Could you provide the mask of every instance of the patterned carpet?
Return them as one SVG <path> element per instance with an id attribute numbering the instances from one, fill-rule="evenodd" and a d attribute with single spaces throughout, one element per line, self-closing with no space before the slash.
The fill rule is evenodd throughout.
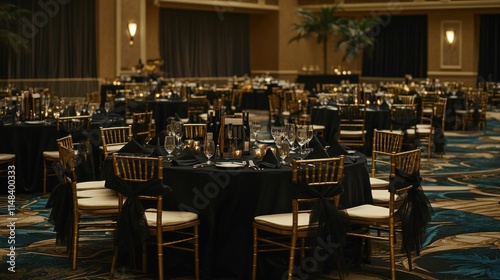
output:
<path id="1" fill-rule="evenodd" d="M 490 113 L 488 117 L 487 129 L 483 131 L 454 132 L 446 131 L 447 142 L 444 156 L 423 160 L 422 167 L 423 187 L 432 204 L 434 211 L 432 222 L 427 231 L 425 242 L 420 256 L 413 256 L 414 266 L 413 272 L 408 272 L 406 258 L 400 253 L 396 258 L 398 279 L 500 279 L 500 113 Z M 10 272 L 13 263 L 8 263 L 10 257 L 8 240 L 12 233 L 7 226 L 8 216 L 7 196 L 3 194 L 0 197 L 0 219 L 2 223 L 0 230 L 0 279 L 11 279 L 108 279 L 112 239 L 109 235 L 99 236 L 98 246 L 82 247 L 77 270 L 73 271 L 64 246 L 55 246 L 55 235 L 51 224 L 47 222 L 50 209 L 45 209 L 45 204 L 49 195 L 29 195 L 25 194 L 16 196 L 15 263 L 15 272 Z M 350 271 L 348 279 L 389 279 L 387 245 L 373 242 L 372 263 Z M 120 268 L 117 272 L 116 279 L 153 279 L 155 274 L 148 275 L 129 268 Z M 167 273 L 170 279 L 192 279 L 188 276 L 182 276 L 180 270 L 171 269 Z M 320 279 L 338 279 L 337 274 L 333 274 Z"/>

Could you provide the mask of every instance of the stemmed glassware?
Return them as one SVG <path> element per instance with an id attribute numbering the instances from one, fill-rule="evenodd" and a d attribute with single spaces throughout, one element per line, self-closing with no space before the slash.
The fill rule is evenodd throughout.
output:
<path id="1" fill-rule="evenodd" d="M 285 125 L 285 136 L 289 144 L 290 154 L 294 149 L 294 145 L 296 138 L 296 129 L 295 124 L 291 123 Z"/>
<path id="2" fill-rule="evenodd" d="M 174 134 L 177 140 L 178 146 L 180 148 L 183 135 L 183 127 L 182 122 L 178 121 L 176 121 L 172 123 L 173 129 Z"/>
<path id="3" fill-rule="evenodd" d="M 175 136 L 170 135 L 166 135 L 168 136 L 165 136 L 164 144 L 164 148 L 168 154 L 166 158 L 166 161 L 169 162 L 171 161 L 171 155 L 174 150 L 175 150 L 176 146 L 176 140 Z"/>
<path id="4" fill-rule="evenodd" d="M 104 104 L 104 108 L 106 112 L 106 115 L 107 117 L 110 109 L 110 104 L 109 102 L 105 102 Z"/>
<path id="5" fill-rule="evenodd" d="M 213 140 L 206 140 L 204 144 L 204 153 L 207 157 L 208 161 L 204 164 L 208 165 L 212 165 L 214 163 L 210 160 L 213 155 L 215 151 L 215 145 Z"/>
<path id="6" fill-rule="evenodd" d="M 285 165 L 289 164 L 285 161 L 286 158 L 289 154 L 290 150 L 290 146 L 288 142 L 283 140 L 281 144 L 281 147 L 278 148 L 278 152 L 281 159 L 281 164 Z"/>
<path id="7" fill-rule="evenodd" d="M 306 128 L 298 128 L 297 131 L 297 141 L 300 147 L 300 153 L 301 155 L 304 154 L 303 151 L 303 147 L 306 143 L 308 139 L 307 132 Z"/>
<path id="8" fill-rule="evenodd" d="M 271 129 L 271 134 L 273 138 L 274 139 L 275 139 L 283 134 L 284 130 L 284 128 L 283 127 L 273 126 Z"/>
<path id="9" fill-rule="evenodd" d="M 313 126 L 311 125 L 307 125 L 305 129 L 306 129 L 307 138 L 306 143 L 306 144 L 309 149 L 309 143 L 312 139 L 314 135 L 314 133 Z"/>
<path id="10" fill-rule="evenodd" d="M 261 128 L 261 122 L 259 121 L 252 121 L 251 124 L 251 128 L 252 132 L 254 135 L 254 147 L 257 147 L 256 142 L 257 144 L 257 137 L 260 132 Z"/>

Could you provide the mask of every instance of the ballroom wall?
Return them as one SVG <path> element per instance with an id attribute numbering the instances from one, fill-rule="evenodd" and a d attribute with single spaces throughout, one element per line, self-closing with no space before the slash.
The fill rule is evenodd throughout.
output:
<path id="1" fill-rule="evenodd" d="M 478 58 L 478 15 L 483 14 L 500 14 L 499 4 L 493 1 L 493 8 L 475 8 L 471 7 L 452 9 L 435 8 L 423 10 L 414 7 L 380 6 L 373 8 L 359 9 L 346 12 L 339 11 L 339 15 L 362 16 L 381 13 L 388 15 L 407 15 L 424 14 L 428 16 L 428 77 L 434 77 L 444 80 L 462 81 L 467 85 L 473 86 L 476 82 Z M 104 79 L 131 73 L 139 58 L 143 60 L 159 57 L 159 7 L 154 0 L 98 0 L 99 68 L 99 77 Z M 322 49 L 313 39 L 289 43 L 289 39 L 293 36 L 292 24 L 301 20 L 296 13 L 300 1 L 280 0 L 275 8 L 242 10 L 250 14 L 250 58 L 251 76 L 267 73 L 280 78 L 294 79 L 304 66 L 318 65 L 322 74 L 323 70 Z M 458 38 L 461 43 L 460 59 L 462 64 L 457 68 L 442 67 L 441 62 L 442 56 L 448 53 L 441 53 L 441 44 L 444 34 L 440 24 L 445 21 L 460 21 L 462 30 Z M 356 73 L 361 73 L 361 57 L 349 63 L 341 62 L 342 53 L 334 51 L 333 41 L 329 44 L 328 61 L 328 68 L 341 66 Z M 133 46 L 129 46 L 126 23 L 132 20 L 139 22 L 139 30 Z M 218 12 L 213 6 L 203 7 L 194 1 L 178 1 L 184 5 L 172 7 L 187 9 L 206 9 Z M 238 7 L 228 6 L 223 12 L 241 11 Z M 166 3 L 175 1 L 162 0 L 158 2 L 164 7 Z M 319 6 L 301 6 L 308 8 L 316 8 Z M 371 77 L 372 80 L 383 78 Z M 367 76 L 364 80 L 371 81 Z"/>

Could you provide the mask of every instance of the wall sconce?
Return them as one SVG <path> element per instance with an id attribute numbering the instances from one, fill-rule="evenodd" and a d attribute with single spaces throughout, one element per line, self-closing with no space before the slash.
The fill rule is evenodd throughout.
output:
<path id="1" fill-rule="evenodd" d="M 134 44 L 134 37 L 137 31 L 137 23 L 133 22 L 129 22 L 127 26 L 127 29 L 130 36 L 130 39 L 129 44 L 132 45 Z"/>
<path id="2" fill-rule="evenodd" d="M 446 37 L 447 41 L 449 44 L 453 44 L 453 43 L 455 39 L 455 34 L 454 30 L 447 30 L 446 33 Z"/>

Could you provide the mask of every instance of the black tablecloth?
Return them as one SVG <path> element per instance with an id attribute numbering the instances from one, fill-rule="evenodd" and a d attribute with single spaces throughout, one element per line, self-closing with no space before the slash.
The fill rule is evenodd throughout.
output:
<path id="1" fill-rule="evenodd" d="M 200 228 L 200 260 L 203 279 L 249 279 L 251 274 L 252 240 L 252 226 L 253 218 L 258 215 L 285 212 L 290 212 L 292 196 L 291 183 L 291 167 L 284 167 L 280 169 L 266 169 L 262 171 L 256 171 L 247 167 L 238 169 L 222 169 L 215 167 L 209 167 L 194 169 L 190 166 L 165 166 L 164 171 L 164 180 L 173 190 L 171 195 L 165 199 L 167 208 L 172 209 L 193 211 L 198 213 L 201 221 Z M 372 202 L 366 158 L 363 154 L 357 153 L 358 158 L 356 163 L 345 165 L 344 193 L 341 198 L 341 204 L 346 207 Z"/>
<path id="2" fill-rule="evenodd" d="M 337 139 L 336 135 L 339 130 L 339 122 L 340 120 L 337 112 L 337 108 L 332 106 L 316 106 L 312 108 L 311 118 L 313 124 L 324 125 L 325 127 L 325 134 L 324 139 L 329 143 L 333 143 Z M 364 152 L 365 154 L 370 155 L 372 146 L 373 132 L 374 129 L 390 129 L 390 110 L 372 109 L 367 109 L 365 120 L 365 128 L 367 131 Z"/>
<path id="3" fill-rule="evenodd" d="M 57 145 L 56 141 L 58 134 L 55 125 L 43 125 L 45 124 L 35 125 L 24 124 L 22 125 L 12 125 L 0 126 L 0 153 L 11 153 L 16 155 L 15 165 L 16 177 L 16 193 L 31 192 L 38 192 L 42 190 L 43 180 L 43 152 L 49 150 L 57 150 Z M 7 184 L 6 180 L 0 183 L 3 190 L 6 190 Z"/>

